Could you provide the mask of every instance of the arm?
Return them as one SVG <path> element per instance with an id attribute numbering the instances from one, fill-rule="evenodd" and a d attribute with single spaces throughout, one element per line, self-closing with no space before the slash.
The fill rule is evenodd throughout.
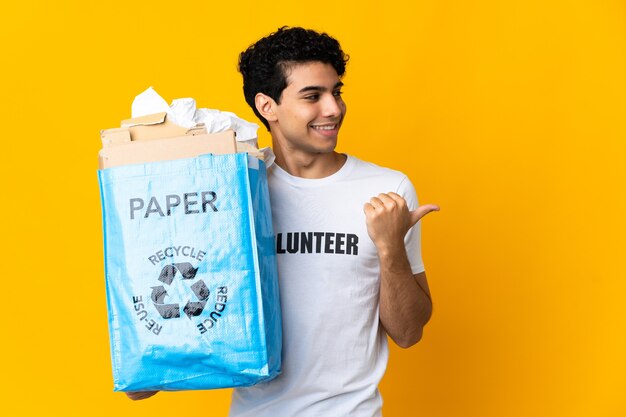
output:
<path id="1" fill-rule="evenodd" d="M 426 205 L 418 207 L 415 211 L 409 212 L 405 200 L 396 193 L 386 193 L 372 198 L 364 207 L 368 232 L 377 249 L 380 262 L 380 319 L 384 329 L 397 344 L 404 348 L 410 347 L 421 339 L 423 326 L 429 321 L 432 309 L 432 304 L 425 273 L 413 274 L 408 260 L 404 243 L 404 236 L 422 217 L 432 211 L 438 211 L 439 207 L 435 205 Z"/>

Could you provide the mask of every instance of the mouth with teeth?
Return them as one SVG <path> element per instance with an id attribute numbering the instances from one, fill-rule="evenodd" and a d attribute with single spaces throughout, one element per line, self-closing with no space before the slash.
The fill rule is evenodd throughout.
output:
<path id="1" fill-rule="evenodd" d="M 333 136 L 337 134 L 339 127 L 339 123 L 334 123 L 332 124 L 315 124 L 309 125 L 312 129 L 324 136 Z"/>

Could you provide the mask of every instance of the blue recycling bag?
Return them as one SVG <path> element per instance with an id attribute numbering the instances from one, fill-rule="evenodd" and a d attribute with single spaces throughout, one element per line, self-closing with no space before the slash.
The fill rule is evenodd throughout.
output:
<path id="1" fill-rule="evenodd" d="M 253 385 L 277 376 L 281 366 L 281 321 L 274 242 L 265 163 L 243 153 L 226 155 L 202 155 L 195 158 L 125 166 L 99 170 L 99 177 L 103 215 L 107 301 L 112 363 L 115 391 L 172 390 L 190 390 Z"/>

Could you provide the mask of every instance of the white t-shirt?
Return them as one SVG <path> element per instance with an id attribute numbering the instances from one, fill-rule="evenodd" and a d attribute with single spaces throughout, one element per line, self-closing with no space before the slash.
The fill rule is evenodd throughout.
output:
<path id="1" fill-rule="evenodd" d="M 313 416 L 336 417 L 349 416 L 368 417 L 381 416 L 382 399 L 377 387 L 386 369 L 388 354 L 386 333 L 379 323 L 379 262 L 375 247 L 367 232 L 363 205 L 379 193 L 396 192 L 406 199 L 410 210 L 417 208 L 417 198 L 410 180 L 402 173 L 370 164 L 349 156 L 339 172 L 323 179 L 305 179 L 292 176 L 277 166 L 269 172 L 269 184 L 276 244 L 283 327 L 282 374 L 273 380 L 253 387 L 236 389 L 233 394 L 230 417 L 308 417 Z M 407 233 L 405 244 L 413 274 L 424 271 L 420 248 L 420 223 Z"/>

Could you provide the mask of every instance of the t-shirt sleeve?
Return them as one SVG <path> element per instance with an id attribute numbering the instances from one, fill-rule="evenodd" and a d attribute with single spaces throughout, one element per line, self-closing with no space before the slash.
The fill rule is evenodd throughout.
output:
<path id="1" fill-rule="evenodd" d="M 408 258 L 411 268 L 413 274 L 421 273 L 425 271 L 421 253 L 421 220 L 416 225 L 412 227 L 406 235 L 404 240 Z M 415 210 L 418 206 L 418 201 L 416 192 L 410 180 L 405 176 L 400 183 L 396 192 L 406 200 L 409 211 Z"/>

